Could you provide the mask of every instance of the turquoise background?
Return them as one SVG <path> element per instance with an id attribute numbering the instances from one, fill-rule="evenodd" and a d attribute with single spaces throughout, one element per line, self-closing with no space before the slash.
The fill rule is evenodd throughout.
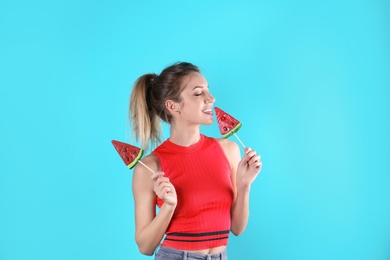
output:
<path id="1" fill-rule="evenodd" d="M 238 135 L 244 143 L 262 153 L 263 169 L 252 188 L 250 221 L 244 234 L 238 237 L 231 236 L 228 252 L 231 259 L 390 260 L 390 34 L 390 3 L 384 0 L 332 1 L 279 0 L 275 1 L 45 1 L 3 1 L 0 5 L 0 260 L 38 259 L 42 260 L 89 259 L 153 259 L 139 254 L 134 239 L 134 212 L 131 186 L 132 172 L 127 169 L 110 143 L 111 139 L 131 142 L 127 117 L 127 107 L 132 84 L 142 73 L 157 72 L 176 61 L 189 61 L 200 66 L 217 100 L 215 104 L 241 121 L 243 125 Z M 217 124 L 201 128 L 205 134 L 219 137 Z M 165 139 L 170 130 L 164 125 Z"/>

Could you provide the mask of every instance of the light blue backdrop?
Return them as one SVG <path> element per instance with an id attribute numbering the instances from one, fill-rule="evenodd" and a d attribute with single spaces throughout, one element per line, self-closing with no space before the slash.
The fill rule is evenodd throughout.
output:
<path id="1" fill-rule="evenodd" d="M 110 143 L 111 139 L 130 141 L 127 122 L 127 107 L 132 84 L 142 73 L 157 72 L 176 61 L 190 61 L 200 66 L 208 80 L 217 105 L 244 123 L 238 134 L 245 144 L 262 154 L 264 169 L 252 188 L 250 221 L 246 232 L 240 237 L 231 237 L 229 248 L 230 259 L 299 260 L 313 259 L 320 260 L 390 260 L 390 29 L 389 2 L 382 0 L 342 1 L 230 1 L 21 1 L 0 2 L 0 260 L 152 259 L 138 253 L 134 239 L 133 203 L 131 187 L 132 171 L 127 170 Z M 218 137 L 218 130 L 216 124 L 202 129 L 205 134 Z"/>

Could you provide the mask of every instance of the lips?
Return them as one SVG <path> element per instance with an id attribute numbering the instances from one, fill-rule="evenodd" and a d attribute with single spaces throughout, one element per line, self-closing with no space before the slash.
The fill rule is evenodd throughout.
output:
<path id="1" fill-rule="evenodd" d="M 206 108 L 208 109 L 204 109 L 202 112 L 206 114 L 212 115 L 213 113 L 212 108 Z"/>

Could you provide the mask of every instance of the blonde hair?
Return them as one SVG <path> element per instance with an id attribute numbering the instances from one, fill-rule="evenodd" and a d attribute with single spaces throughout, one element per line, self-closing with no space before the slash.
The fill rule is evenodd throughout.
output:
<path id="1" fill-rule="evenodd" d="M 152 149 L 160 144 L 162 136 L 161 120 L 171 124 L 172 116 L 166 108 L 165 103 L 168 99 L 177 102 L 181 101 L 180 95 L 183 88 L 183 78 L 193 72 L 200 72 L 197 66 L 186 62 L 180 62 L 172 65 L 166 68 L 158 75 L 153 73 L 145 74 L 138 78 L 134 85 L 130 96 L 129 113 L 129 117 L 132 127 L 132 134 L 138 142 L 139 139 L 142 150 L 147 150 L 151 144 Z"/>

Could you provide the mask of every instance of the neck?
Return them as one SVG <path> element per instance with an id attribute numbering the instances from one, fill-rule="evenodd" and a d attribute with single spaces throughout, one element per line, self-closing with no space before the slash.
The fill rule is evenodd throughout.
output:
<path id="1" fill-rule="evenodd" d="M 188 147 L 198 142 L 200 138 L 200 133 L 199 126 L 193 127 L 192 128 L 186 127 L 185 129 L 172 125 L 170 138 L 170 141 L 178 145 Z"/>

